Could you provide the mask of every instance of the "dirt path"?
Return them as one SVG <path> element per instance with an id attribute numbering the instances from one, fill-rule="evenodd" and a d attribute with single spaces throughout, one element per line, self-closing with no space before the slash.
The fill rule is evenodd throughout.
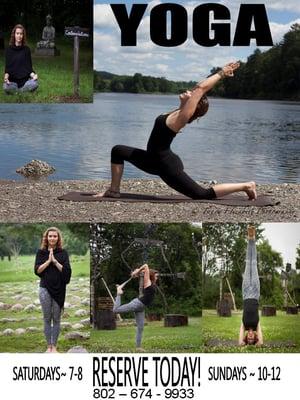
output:
<path id="1" fill-rule="evenodd" d="M 258 185 L 258 192 L 271 195 L 281 203 L 277 206 L 260 208 L 254 207 L 232 207 L 209 204 L 190 203 L 168 204 L 107 202 L 83 203 L 60 201 L 56 198 L 69 191 L 91 191 L 100 192 L 107 188 L 108 183 L 104 181 L 70 181 L 40 182 L 36 183 L 16 181 L 0 181 L 0 222 L 132 222 L 251 222 L 295 222 L 300 220 L 300 185 L 293 184 L 263 185 Z M 122 187 L 123 191 L 130 191 L 138 193 L 155 194 L 169 194 L 174 193 L 165 184 L 157 180 L 125 180 Z"/>

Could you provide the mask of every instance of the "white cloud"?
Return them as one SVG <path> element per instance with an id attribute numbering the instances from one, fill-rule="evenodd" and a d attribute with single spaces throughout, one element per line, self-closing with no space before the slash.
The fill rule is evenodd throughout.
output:
<path id="1" fill-rule="evenodd" d="M 109 28 L 118 26 L 117 22 L 111 8 L 109 4 L 96 4 L 94 7 L 94 28 Z"/>
<path id="2" fill-rule="evenodd" d="M 251 47 L 214 47 L 208 48 L 197 45 L 189 34 L 188 40 L 181 46 L 173 48 L 168 48 L 157 46 L 150 40 L 150 11 L 156 5 L 162 3 L 158 1 L 151 1 L 148 6 L 137 32 L 138 45 L 134 47 L 122 47 L 120 43 L 121 39 L 120 29 L 108 4 L 95 5 L 94 57 L 95 61 L 95 68 L 121 74 L 129 74 L 138 72 L 155 76 L 163 75 L 172 80 L 196 80 L 208 74 L 212 67 L 220 66 L 232 60 L 238 60 L 246 61 L 247 57 L 256 49 L 255 41 L 251 41 Z M 270 27 L 275 44 L 280 42 L 293 23 L 300 22 L 300 18 L 285 24 L 270 22 Z M 232 34 L 234 34 L 235 21 L 237 17 L 237 12 L 241 2 L 236 0 L 230 1 L 221 2 L 229 8 L 232 18 Z M 199 4 L 198 0 L 183 3 L 189 14 L 189 32 L 192 26 L 191 19 L 194 8 Z M 264 1 L 267 8 L 279 9 L 279 1 Z M 242 3 L 261 3 L 261 0 L 249 0 Z M 259 47 L 263 51 L 269 48 Z M 293 0 L 288 3 L 297 4 Z M 297 10 L 300 6 L 294 8 Z"/>
<path id="3" fill-rule="evenodd" d="M 285 33 L 287 33 L 290 29 L 291 25 L 292 25 L 296 23 L 300 24 L 300 18 L 297 19 L 286 24 L 277 24 L 279 23 L 270 22 L 270 27 L 273 39 L 274 44 L 280 42 L 282 39 Z"/>

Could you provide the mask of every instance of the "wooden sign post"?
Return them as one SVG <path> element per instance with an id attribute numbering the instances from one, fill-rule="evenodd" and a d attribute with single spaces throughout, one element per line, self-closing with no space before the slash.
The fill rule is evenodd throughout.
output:
<path id="1" fill-rule="evenodd" d="M 77 26 L 73 27 L 65 27 L 65 36 L 74 38 L 74 79 L 73 77 L 74 85 L 74 95 L 78 97 L 79 95 L 79 39 L 80 37 L 84 38 L 88 38 L 89 36 L 89 29 L 85 28 L 81 28 Z"/>

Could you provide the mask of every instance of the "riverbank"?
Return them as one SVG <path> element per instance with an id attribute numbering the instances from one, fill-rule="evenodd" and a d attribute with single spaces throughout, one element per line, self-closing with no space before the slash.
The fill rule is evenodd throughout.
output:
<path id="1" fill-rule="evenodd" d="M 270 195 L 281 204 L 270 207 L 237 207 L 225 206 L 203 203 L 185 203 L 169 204 L 106 202 L 77 202 L 59 201 L 58 197 L 70 191 L 102 192 L 108 187 L 108 181 L 80 181 L 33 182 L 17 181 L 0 181 L 0 222 L 24 223 L 39 222 L 102 222 L 106 223 L 117 222 L 202 222 L 293 222 L 300 221 L 300 185 L 292 184 L 258 185 L 258 192 Z M 122 190 L 138 193 L 165 195 L 176 193 L 158 180 L 148 180 L 136 179 L 134 180 L 124 180 Z"/>

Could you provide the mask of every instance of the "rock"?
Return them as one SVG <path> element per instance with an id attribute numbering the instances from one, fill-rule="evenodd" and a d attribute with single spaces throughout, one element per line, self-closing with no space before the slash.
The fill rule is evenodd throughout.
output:
<path id="1" fill-rule="evenodd" d="M 13 311 L 20 311 L 24 309 L 23 305 L 22 305 L 18 303 L 14 305 L 11 307 L 12 312 Z"/>
<path id="2" fill-rule="evenodd" d="M 14 334 L 14 330 L 12 329 L 8 329 L 10 328 L 6 329 L 3 331 L 3 335 L 6 336 L 10 336 Z"/>
<path id="3" fill-rule="evenodd" d="M 61 318 L 65 319 L 70 318 L 70 314 L 66 312 L 63 312 L 63 314 Z"/>
<path id="4" fill-rule="evenodd" d="M 85 326 L 90 326 L 90 318 L 87 318 L 82 320 L 79 322 Z"/>
<path id="5" fill-rule="evenodd" d="M 78 302 L 82 301 L 81 300 L 81 298 L 79 296 L 75 295 L 72 296 L 73 301 Z"/>
<path id="6" fill-rule="evenodd" d="M 45 162 L 40 160 L 31 160 L 31 161 L 22 167 L 18 168 L 16 172 L 26 177 L 33 177 L 46 176 L 55 172 L 55 167 L 51 166 Z"/>
<path id="7" fill-rule="evenodd" d="M 81 329 L 85 328 L 84 327 L 84 325 L 80 323 L 74 323 L 76 324 L 72 325 L 72 329 L 76 330 Z"/>
<path id="8" fill-rule="evenodd" d="M 90 299 L 88 298 L 86 298 L 82 300 L 81 303 L 82 305 L 89 306 L 90 304 Z"/>
<path id="9" fill-rule="evenodd" d="M 19 336 L 25 334 L 26 333 L 26 329 L 22 328 L 18 328 L 15 330 L 15 334 Z"/>
<path id="10" fill-rule="evenodd" d="M 24 311 L 29 312 L 36 311 L 37 307 L 33 304 L 31 304 L 27 305 L 24 309 Z"/>
<path id="11" fill-rule="evenodd" d="M 65 335 L 65 339 L 70 340 L 75 340 L 79 339 L 80 340 L 84 340 L 89 339 L 89 334 L 87 333 L 82 333 L 75 331 L 68 333 Z"/>
<path id="12" fill-rule="evenodd" d="M 77 317 L 83 317 L 88 315 L 88 312 L 86 310 L 80 309 L 78 310 L 73 314 Z"/>
<path id="13" fill-rule="evenodd" d="M 31 301 L 31 298 L 27 296 L 25 296 L 21 298 L 20 301 L 24 302 Z"/>
<path id="14" fill-rule="evenodd" d="M 67 309 L 72 307 L 72 305 L 70 303 L 66 302 L 64 304 L 64 308 Z"/>
<path id="15" fill-rule="evenodd" d="M 40 300 L 39 299 L 35 299 L 37 300 L 34 300 L 33 304 L 37 306 L 41 305 L 40 304 Z"/>
<path id="16" fill-rule="evenodd" d="M 11 305 L 4 303 L 0 302 L 0 310 L 7 310 L 11 308 Z"/>
<path id="17" fill-rule="evenodd" d="M 61 322 L 61 329 L 65 330 L 70 329 L 72 328 L 72 324 L 68 322 Z"/>
<path id="18" fill-rule="evenodd" d="M 26 330 L 26 332 L 32 333 L 36 332 L 40 332 L 42 330 L 37 327 L 27 327 Z"/>
<path id="19" fill-rule="evenodd" d="M 24 319 L 8 318 L 2 318 L 0 321 L 2 323 L 8 323 L 19 322 L 23 322 L 24 320 Z"/>
<path id="20" fill-rule="evenodd" d="M 68 353 L 88 353 L 88 352 L 84 347 L 80 346 L 75 346 L 73 347 L 66 352 Z"/>
<path id="21" fill-rule="evenodd" d="M 22 294 L 18 294 L 12 297 L 14 298 L 12 299 L 19 300 L 23 297 Z"/>

